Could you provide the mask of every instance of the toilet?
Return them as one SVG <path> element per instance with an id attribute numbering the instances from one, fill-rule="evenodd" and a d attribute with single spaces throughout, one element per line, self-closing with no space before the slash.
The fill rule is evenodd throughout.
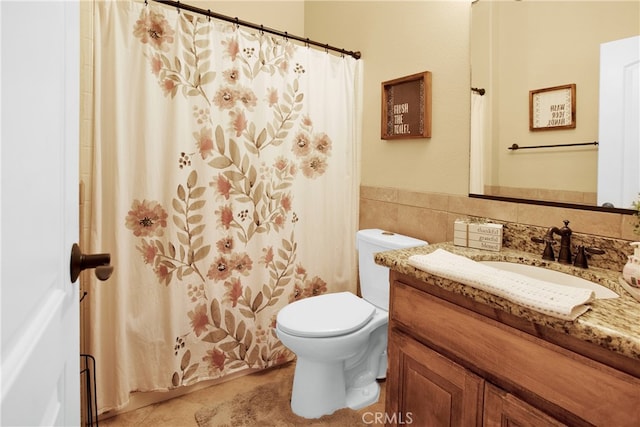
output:
<path id="1" fill-rule="evenodd" d="M 377 229 L 366 229 L 357 232 L 356 240 L 359 257 L 359 274 L 362 299 L 349 292 L 338 292 L 311 297 L 294 302 L 281 309 L 277 315 L 276 332 L 281 342 L 297 356 L 292 392 L 291 407 L 294 414 L 307 418 L 318 418 L 342 408 L 359 409 L 379 401 L 380 387 L 376 379 L 386 378 L 387 358 L 387 338 L 389 295 L 389 269 L 375 263 L 373 254 L 384 251 L 426 245 L 425 241 Z"/>

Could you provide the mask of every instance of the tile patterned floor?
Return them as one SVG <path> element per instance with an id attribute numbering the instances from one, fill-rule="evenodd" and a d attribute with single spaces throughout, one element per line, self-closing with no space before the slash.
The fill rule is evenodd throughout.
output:
<path id="1" fill-rule="evenodd" d="M 203 407 L 247 391 L 273 380 L 275 376 L 284 374 L 281 370 L 294 370 L 295 364 L 291 363 L 282 367 L 278 367 L 241 377 L 162 402 L 104 419 L 99 420 L 99 427 L 136 427 L 143 426 L 166 427 L 198 427 L 193 414 Z M 379 402 L 359 411 L 362 412 L 384 412 L 384 382 L 381 382 L 382 388 Z M 367 424 L 371 425 L 371 422 L 363 422 L 363 425 Z"/>

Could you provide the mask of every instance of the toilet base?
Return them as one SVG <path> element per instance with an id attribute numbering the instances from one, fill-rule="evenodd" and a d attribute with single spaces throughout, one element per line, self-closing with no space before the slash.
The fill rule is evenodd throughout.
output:
<path id="1" fill-rule="evenodd" d="M 298 357 L 296 362 L 291 401 L 291 408 L 294 414 L 306 418 L 318 418 L 332 413 L 339 409 L 344 408 L 346 399 L 343 360 L 335 363 L 318 362 Z"/>
<path id="2" fill-rule="evenodd" d="M 375 381 L 363 387 L 351 388 L 347 390 L 346 401 L 346 406 L 352 409 L 357 410 L 375 403 L 379 400 L 380 394 L 380 385 Z"/>
<path id="3" fill-rule="evenodd" d="M 376 378 L 385 378 L 387 363 L 386 356 L 388 312 L 381 310 L 376 310 L 373 316 L 365 326 L 351 333 L 327 337 L 308 337 L 291 335 L 281 330 L 279 324 L 276 325 L 276 333 L 283 344 L 296 354 L 297 359 L 293 382 L 291 405 L 292 412 L 301 417 L 313 419 L 328 415 L 342 408 L 360 409 L 378 401 L 380 394 L 380 388 Z"/>
<path id="4" fill-rule="evenodd" d="M 335 363 L 318 362 L 297 357 L 292 391 L 291 408 L 293 413 L 304 418 L 319 418 L 346 407 L 357 410 L 377 402 L 380 396 L 380 386 L 375 380 L 370 383 L 360 387 L 352 387 L 345 390 L 344 362 L 340 361 Z"/>

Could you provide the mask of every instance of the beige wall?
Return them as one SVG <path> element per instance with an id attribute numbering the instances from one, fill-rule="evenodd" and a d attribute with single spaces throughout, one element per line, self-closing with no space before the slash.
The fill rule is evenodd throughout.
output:
<path id="1" fill-rule="evenodd" d="M 457 194 L 468 194 L 469 124 L 469 37 L 470 1 L 306 1 L 305 6 L 305 30 L 308 37 L 351 50 L 361 50 L 364 64 L 362 167 L 361 181 L 363 185 L 401 188 L 410 190 Z M 399 140 L 388 141 L 380 139 L 381 103 L 381 82 L 430 70 L 432 74 L 432 137 L 425 139 Z"/>
<path id="2" fill-rule="evenodd" d="M 192 5 L 205 10 L 209 9 L 213 12 L 232 17 L 238 17 L 238 19 L 260 25 L 280 31 L 286 31 L 292 34 L 302 36 L 305 30 L 304 25 L 305 2 L 302 0 L 283 0 L 279 1 L 267 0 L 228 0 L 224 1 L 212 0 L 185 0 L 184 3 Z"/>

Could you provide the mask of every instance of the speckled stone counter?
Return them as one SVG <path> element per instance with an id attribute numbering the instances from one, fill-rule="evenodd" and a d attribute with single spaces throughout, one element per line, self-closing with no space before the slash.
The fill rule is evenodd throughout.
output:
<path id="1" fill-rule="evenodd" d="M 488 305 L 495 309 L 499 309 L 538 325 L 549 327 L 556 331 L 599 346 L 616 353 L 640 361 L 640 302 L 635 299 L 617 282 L 621 272 L 592 267 L 584 269 L 543 260 L 540 255 L 506 248 L 496 252 L 455 246 L 451 243 L 440 243 L 420 247 L 382 252 L 375 255 L 376 263 L 401 273 L 409 275 L 423 281 L 428 281 L 445 290 L 468 297 L 474 301 Z M 439 248 L 479 261 L 503 261 L 520 263 L 538 266 L 571 274 L 595 282 L 616 292 L 620 297 L 615 299 L 597 300 L 590 303 L 591 309 L 573 321 L 566 321 L 542 314 L 481 290 L 424 272 L 408 264 L 408 258 L 412 255 L 429 253 Z"/>

